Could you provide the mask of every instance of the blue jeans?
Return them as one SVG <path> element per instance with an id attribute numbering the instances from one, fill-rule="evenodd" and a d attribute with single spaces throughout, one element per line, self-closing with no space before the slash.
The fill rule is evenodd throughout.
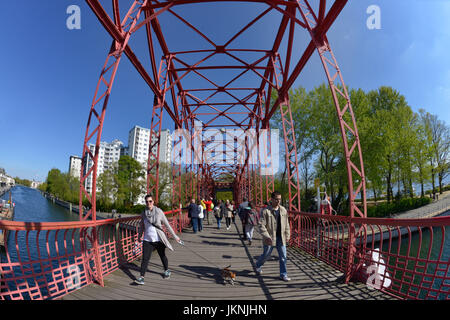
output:
<path id="1" fill-rule="evenodd" d="M 222 218 L 218 217 L 216 217 L 218 229 L 220 229 L 221 225 L 221 222 Z"/>
<path id="2" fill-rule="evenodd" d="M 282 245 L 282 239 L 279 237 L 277 237 L 276 246 L 277 252 L 278 250 L 279 260 L 280 276 L 287 276 L 287 272 L 286 263 L 287 262 L 286 247 L 285 245 Z M 256 267 L 259 268 L 264 264 L 266 260 L 270 255 L 274 247 L 275 246 L 271 246 L 263 245 L 263 253 L 258 259 L 256 263 Z"/>
<path id="3" fill-rule="evenodd" d="M 198 230 L 201 231 L 203 230 L 203 218 L 198 218 Z"/>
<path id="4" fill-rule="evenodd" d="M 198 227 L 199 219 L 197 216 L 196 218 L 192 217 L 191 220 L 192 220 L 193 232 L 196 233 L 197 233 Z"/>

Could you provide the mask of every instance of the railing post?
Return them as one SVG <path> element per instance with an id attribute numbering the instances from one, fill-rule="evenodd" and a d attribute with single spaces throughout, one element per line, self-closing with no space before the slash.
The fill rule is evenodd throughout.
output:
<path id="1" fill-rule="evenodd" d="M 345 275 L 345 283 L 348 283 L 352 277 L 354 268 L 354 256 L 356 251 L 355 242 L 355 226 L 352 220 L 350 223 L 349 229 L 348 242 L 348 252 L 346 268 Z"/>
<path id="2" fill-rule="evenodd" d="M 321 238 L 321 219 L 318 219 L 317 222 L 317 257 L 320 257 Z"/>
<path id="3" fill-rule="evenodd" d="M 94 262 L 97 275 L 97 280 L 100 286 L 104 287 L 103 275 L 103 271 L 101 262 L 101 258 L 99 248 L 98 236 L 97 231 L 97 226 L 96 226 L 92 228 L 93 242 L 93 248 Z"/>
<path id="4" fill-rule="evenodd" d="M 125 262 L 126 262 L 126 259 L 123 250 L 122 241 L 121 243 L 120 224 L 119 219 L 116 219 L 114 224 L 115 232 L 115 240 L 116 252 L 116 256 L 118 261 L 118 265 L 120 265 Z"/>

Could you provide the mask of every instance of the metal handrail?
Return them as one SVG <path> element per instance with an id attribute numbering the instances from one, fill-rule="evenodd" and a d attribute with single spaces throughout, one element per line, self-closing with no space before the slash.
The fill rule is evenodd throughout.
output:
<path id="1" fill-rule="evenodd" d="M 93 221 L 43 222 L 0 221 L 0 229 L 9 234 L 9 244 L 5 245 L 5 258 L 0 261 L 0 300 L 14 300 L 55 299 L 95 282 L 99 275 L 103 277 L 118 269 L 121 263 L 133 261 L 141 255 L 142 248 L 133 251 L 140 220 L 140 216 L 133 216 L 115 219 L 105 219 Z M 188 223 L 187 214 L 179 209 L 165 212 L 166 215 L 177 213 L 168 219 L 175 232 L 179 233 Z"/>

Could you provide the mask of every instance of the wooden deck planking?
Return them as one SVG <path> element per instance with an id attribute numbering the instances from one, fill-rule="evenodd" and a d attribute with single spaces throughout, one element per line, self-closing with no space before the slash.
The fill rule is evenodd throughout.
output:
<path id="1" fill-rule="evenodd" d="M 345 284 L 338 280 L 343 274 L 310 255 L 296 250 L 288 250 L 288 273 L 292 280 L 286 283 L 279 279 L 279 263 L 277 259 L 269 259 L 263 267 L 263 275 L 257 276 L 253 270 L 257 258 L 262 252 L 261 236 L 255 231 L 252 246 L 241 240 L 238 230 L 241 226 L 239 219 L 228 231 L 223 227 L 220 231 L 213 225 L 205 224 L 203 232 L 194 234 L 189 229 L 180 236 L 185 241 L 186 249 L 173 242 L 174 251 L 166 250 L 170 268 L 172 272 L 170 279 L 162 279 L 163 267 L 156 250 L 152 256 L 145 278 L 145 285 L 135 285 L 133 280 L 139 276 L 140 260 L 124 265 L 118 270 L 105 277 L 105 287 L 93 284 L 66 295 L 61 299 L 104 300 L 146 299 L 183 300 L 224 300 L 321 299 L 357 300 L 368 299 L 391 299 L 391 297 L 376 290 L 371 290 L 361 283 Z M 234 286 L 222 284 L 220 269 L 229 265 L 237 274 L 237 280 Z M 272 254 L 277 257 L 276 249 Z"/>

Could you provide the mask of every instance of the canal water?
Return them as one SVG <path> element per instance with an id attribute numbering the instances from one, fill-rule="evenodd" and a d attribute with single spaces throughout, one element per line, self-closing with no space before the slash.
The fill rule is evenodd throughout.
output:
<path id="1" fill-rule="evenodd" d="M 14 276 L 18 277 L 22 276 L 26 278 L 29 286 L 35 286 L 34 280 L 28 276 L 32 274 L 31 269 L 38 273 L 52 269 L 57 270 L 61 261 L 70 265 L 75 262 L 75 257 L 70 255 L 73 252 L 79 252 L 80 249 L 78 241 L 74 247 L 70 240 L 66 241 L 68 258 L 57 260 L 57 251 L 55 243 L 58 243 L 58 247 L 60 251 L 64 248 L 65 238 L 65 232 L 51 231 L 47 233 L 47 231 L 30 231 L 28 235 L 29 251 L 26 244 L 27 242 L 27 232 L 22 231 L 18 232 L 10 231 L 7 244 L 9 258 L 4 250 L 0 250 L 0 262 L 5 263 L 18 261 L 19 257 L 26 263 L 22 266 L 12 267 Z M 78 214 L 71 213 L 70 211 L 48 200 L 37 190 L 22 186 L 15 186 L 11 191 L 12 201 L 15 205 L 15 211 L 14 220 L 28 222 L 51 222 L 76 221 L 79 219 Z M 15 290 L 17 286 L 17 281 L 7 281 L 7 285 L 10 290 Z M 40 281 L 52 281 L 51 275 L 41 276 Z M 31 261 L 37 261 L 40 259 L 48 259 L 48 263 L 28 263 Z M 48 291 L 46 287 L 42 287 L 41 292 L 43 297 L 48 296 Z M 0 200 L 9 200 L 9 191 L 0 198 Z M 9 276 L 4 274 L 4 279 L 8 280 Z M 80 235 L 77 229 L 75 238 Z M 47 247 L 46 240 L 47 236 L 49 240 Z M 72 232 L 69 232 L 68 236 L 72 237 Z M 68 273 L 65 269 L 63 273 Z M 17 244 L 15 239 L 17 236 Z"/>
<path id="2" fill-rule="evenodd" d="M 445 299 L 447 294 L 442 293 L 438 294 L 438 290 L 448 290 L 450 283 L 448 279 L 444 284 L 442 279 L 443 277 L 450 278 L 450 269 L 448 265 L 450 261 L 450 226 L 443 227 L 423 228 L 421 233 L 416 232 L 412 235 L 410 244 L 407 236 L 401 237 L 401 241 L 398 237 L 391 242 L 385 241 L 383 245 L 383 252 L 389 252 L 389 246 L 392 256 L 388 258 L 388 265 L 398 265 L 399 269 L 394 271 L 394 274 L 389 276 L 396 279 L 398 284 L 411 278 L 413 285 L 401 285 L 401 292 L 408 296 L 417 296 L 421 299 L 427 299 L 427 295 L 438 296 L 438 300 Z M 435 290 L 430 293 L 427 290 L 419 289 L 422 285 Z M 425 273 L 428 275 L 436 274 L 437 277 L 433 280 L 430 276 L 421 276 Z M 450 216 L 450 211 L 448 211 L 439 216 Z M 435 261 L 448 262 L 439 264 L 430 261 Z M 442 252 L 439 258 L 441 246 L 442 244 Z M 406 267 L 407 271 L 403 271 L 403 267 Z M 413 269 L 415 272 L 408 271 Z M 403 257 L 409 257 L 407 260 Z"/>
<path id="3" fill-rule="evenodd" d="M 78 215 L 70 213 L 68 210 L 58 205 L 53 203 L 42 196 L 38 190 L 22 186 L 16 186 L 11 190 L 12 200 L 15 204 L 15 221 L 36 222 L 52 222 L 71 221 L 75 221 L 79 219 Z M 0 198 L 0 199 L 9 200 L 9 191 Z"/>

